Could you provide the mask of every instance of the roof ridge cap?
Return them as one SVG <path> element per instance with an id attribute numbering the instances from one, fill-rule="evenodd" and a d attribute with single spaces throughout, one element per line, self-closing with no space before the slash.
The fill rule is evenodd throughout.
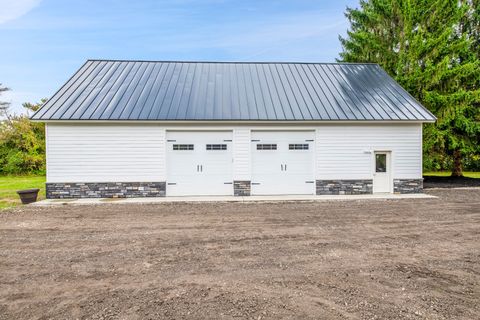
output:
<path id="1" fill-rule="evenodd" d="M 378 65 L 377 63 L 365 62 L 313 62 L 291 61 L 218 61 L 196 60 L 163 60 L 123 59 L 106 59 L 90 58 L 86 61 L 119 62 L 136 62 L 159 63 L 199 63 L 222 64 L 310 64 L 333 65 Z"/>

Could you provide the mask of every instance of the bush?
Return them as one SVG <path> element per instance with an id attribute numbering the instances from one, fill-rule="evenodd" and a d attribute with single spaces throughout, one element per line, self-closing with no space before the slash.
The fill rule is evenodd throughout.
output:
<path id="1" fill-rule="evenodd" d="M 33 122 L 25 114 L 19 115 L 14 115 L 5 113 L 6 119 L 0 122 L 0 174 L 44 174 L 46 170 L 45 149 L 45 124 Z M 41 104 L 26 104 L 22 105 L 28 110 L 37 111 Z"/>

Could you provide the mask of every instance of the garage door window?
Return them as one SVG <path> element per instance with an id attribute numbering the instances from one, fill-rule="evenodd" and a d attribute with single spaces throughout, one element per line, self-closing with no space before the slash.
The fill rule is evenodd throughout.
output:
<path id="1" fill-rule="evenodd" d="M 257 144 L 256 146 L 257 150 L 277 150 L 277 144 Z"/>
<path id="2" fill-rule="evenodd" d="M 289 150 L 309 150 L 309 144 L 289 144 Z"/>
<path id="3" fill-rule="evenodd" d="M 190 150 L 194 150 L 194 145 L 192 144 L 173 144 L 173 150 L 180 151 Z"/>
<path id="4" fill-rule="evenodd" d="M 227 145 L 225 144 L 207 144 L 206 146 L 206 150 L 227 150 Z"/>

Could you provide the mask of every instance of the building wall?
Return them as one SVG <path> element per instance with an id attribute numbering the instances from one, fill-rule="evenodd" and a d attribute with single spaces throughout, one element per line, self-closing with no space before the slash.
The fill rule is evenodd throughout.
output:
<path id="1" fill-rule="evenodd" d="M 374 170 L 373 163 L 373 151 L 391 151 L 392 159 L 392 171 L 395 179 L 409 179 L 422 177 L 422 125 L 385 125 L 381 126 L 373 125 L 327 125 L 316 128 L 316 148 L 317 152 L 316 171 L 317 179 L 327 180 L 332 179 L 372 179 Z"/>
<path id="2" fill-rule="evenodd" d="M 165 181 L 165 128 L 153 125 L 67 125 L 47 124 L 47 182 L 152 182 Z"/>
<path id="3" fill-rule="evenodd" d="M 373 150 L 391 151 L 393 178 L 400 187 L 403 181 L 418 179 L 421 183 L 422 173 L 422 124 L 353 124 L 297 125 L 247 125 L 237 126 L 215 125 L 163 125 L 158 123 L 112 124 L 88 123 L 47 123 L 47 183 L 73 183 L 96 182 L 100 183 L 121 182 L 143 182 L 156 183 L 165 182 L 166 176 L 165 146 L 167 130 L 233 130 L 233 180 L 242 182 L 242 187 L 251 180 L 251 130 L 314 130 L 316 138 L 315 178 L 318 185 L 327 184 L 320 189 L 331 190 L 358 190 L 353 187 L 332 185 L 332 181 L 343 181 L 368 180 L 373 178 Z"/>
<path id="4" fill-rule="evenodd" d="M 234 160 L 234 180 L 250 180 L 251 176 L 251 163 L 250 159 L 251 155 L 251 137 L 250 128 L 236 128 L 233 130 Z"/>

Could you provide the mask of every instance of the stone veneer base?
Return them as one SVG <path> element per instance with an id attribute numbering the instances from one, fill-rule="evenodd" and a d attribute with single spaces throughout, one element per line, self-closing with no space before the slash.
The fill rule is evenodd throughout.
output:
<path id="1" fill-rule="evenodd" d="M 423 193 L 423 178 L 421 179 L 394 179 L 394 193 L 406 194 L 419 193 Z"/>
<path id="2" fill-rule="evenodd" d="M 49 199 L 84 198 L 119 198 L 142 197 L 164 197 L 166 190 L 166 182 L 109 182 L 107 183 L 46 183 L 46 197 Z"/>
<path id="3" fill-rule="evenodd" d="M 316 180 L 316 195 L 351 195 L 368 194 L 372 194 L 373 180 L 369 179 L 363 180 Z"/>
<path id="4" fill-rule="evenodd" d="M 251 194 L 251 181 L 245 181 L 247 180 L 243 181 L 234 181 L 234 196 L 250 196 Z"/>
<path id="5" fill-rule="evenodd" d="M 164 197 L 166 194 L 166 182 L 113 182 L 111 183 L 46 183 L 46 198 L 51 199 L 84 198 L 119 198 L 142 197 Z M 316 180 L 316 195 L 347 195 L 372 194 L 373 184 L 372 180 L 367 179 L 363 180 Z M 419 193 L 423 193 L 423 179 L 394 179 L 394 193 L 406 194 Z M 251 181 L 234 181 L 233 185 L 234 189 L 234 196 L 251 196 Z"/>

